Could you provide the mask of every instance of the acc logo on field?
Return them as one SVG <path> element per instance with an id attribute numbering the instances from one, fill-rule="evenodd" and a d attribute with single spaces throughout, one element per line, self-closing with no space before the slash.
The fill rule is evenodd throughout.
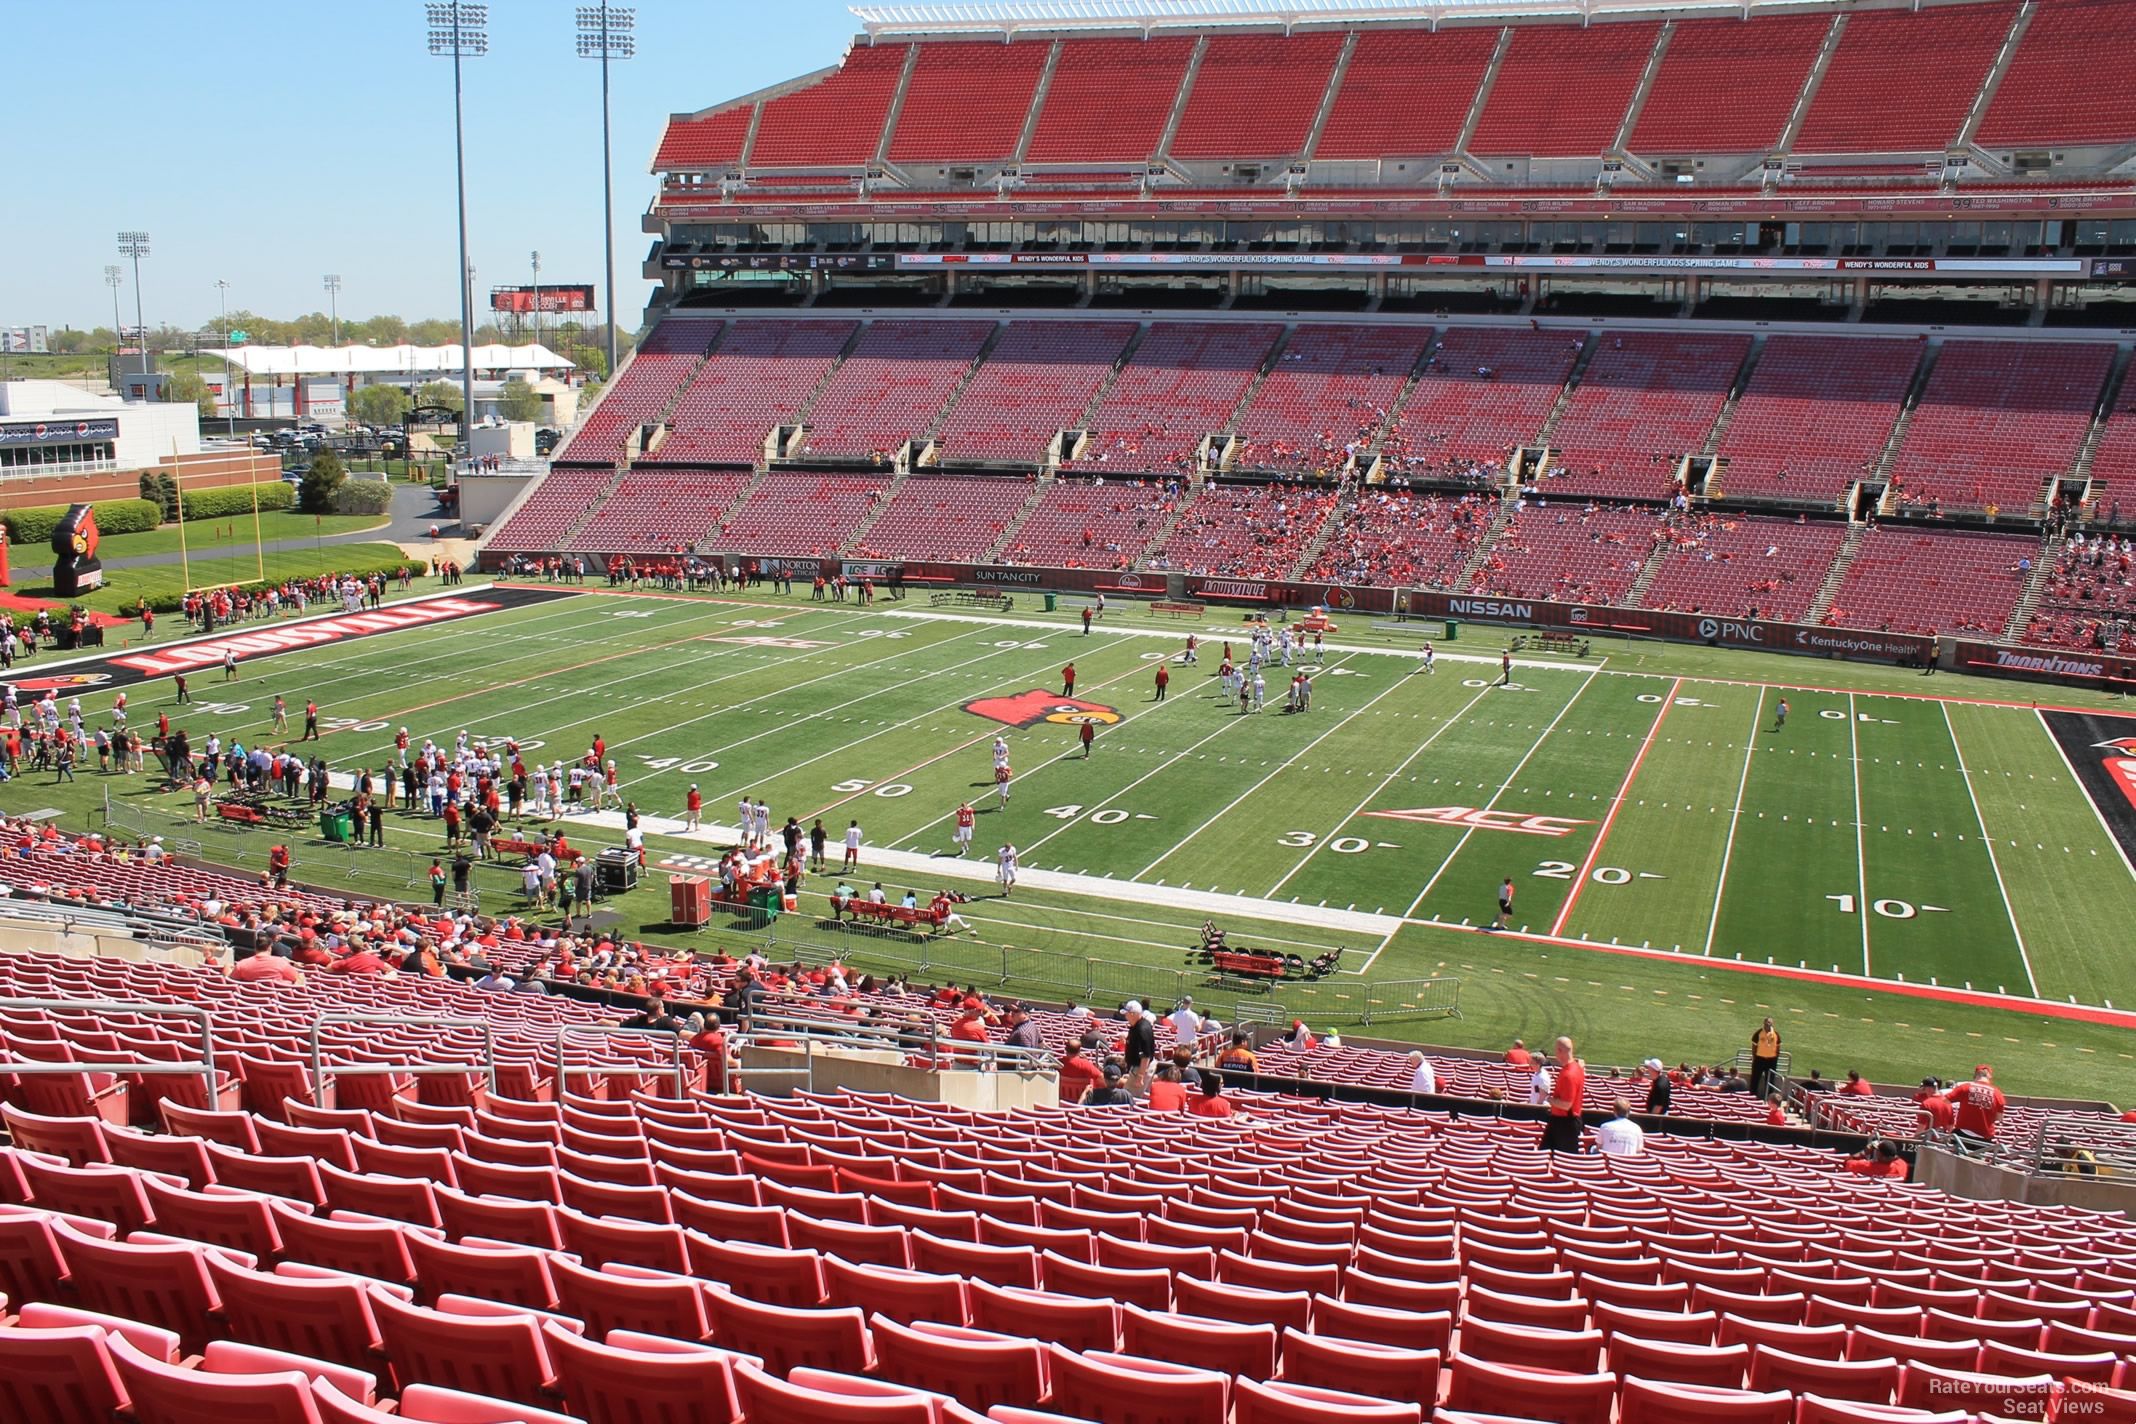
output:
<path id="1" fill-rule="evenodd" d="M 1119 722 L 1120 714 L 1112 707 L 1078 698 L 1056 696 L 1039 688 L 1012 696 L 981 699 L 965 704 L 963 710 L 977 716 L 1019 728 L 1045 723 L 1070 724 L 1093 723 L 1103 725 Z"/>
<path id="2" fill-rule="evenodd" d="M 1570 835 L 1576 827 L 1593 824 L 1591 821 L 1467 807 L 1438 807 L 1364 812 L 1365 816 L 1416 823 L 1438 824 L 1473 829 L 1496 830 L 1553 837 Z"/>
<path id="3" fill-rule="evenodd" d="M 12 685 L 18 693 L 36 693 L 94 686 L 110 681 L 110 675 L 103 673 L 79 673 L 14 681 Z"/>

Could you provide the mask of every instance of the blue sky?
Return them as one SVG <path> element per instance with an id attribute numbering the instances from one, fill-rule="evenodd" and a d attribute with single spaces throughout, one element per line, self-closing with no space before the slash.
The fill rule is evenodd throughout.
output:
<path id="1" fill-rule="evenodd" d="M 218 317 L 217 278 L 230 281 L 229 305 L 283 318 L 327 306 L 323 274 L 341 274 L 343 316 L 389 312 L 408 318 L 456 315 L 451 62 L 427 54 L 421 0 L 180 5 L 164 0 L 106 0 L 93 6 L 25 3 L 7 6 L 15 201 L 0 227 L 0 325 L 110 325 L 106 263 L 127 267 L 123 319 L 133 322 L 131 269 L 114 250 L 119 229 L 149 231 L 153 254 L 141 264 L 146 319 L 152 324 L 211 325 Z M 479 309 L 490 285 L 528 282 L 530 250 L 542 252 L 542 282 L 602 282 L 599 65 L 575 55 L 575 0 L 491 0 L 488 56 L 466 63 L 470 244 Z M 617 272 L 624 325 L 633 326 L 650 288 L 638 274 L 649 243 L 639 224 L 654 187 L 646 170 L 664 119 L 835 62 L 860 25 L 836 0 L 637 0 L 637 57 L 612 67 Z"/>

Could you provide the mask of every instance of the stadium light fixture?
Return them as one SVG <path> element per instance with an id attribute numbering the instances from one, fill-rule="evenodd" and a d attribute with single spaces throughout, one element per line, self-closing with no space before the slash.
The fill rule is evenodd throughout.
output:
<path id="1" fill-rule="evenodd" d="M 463 381 L 462 442 L 470 440 L 474 410 L 472 389 L 473 333 L 465 171 L 462 60 L 487 55 L 488 39 L 486 31 L 488 5 L 464 0 L 445 0 L 425 5 L 428 28 L 428 50 L 433 55 L 452 58 L 453 72 Z"/>
<path id="2" fill-rule="evenodd" d="M 342 286 L 342 277 L 338 274 L 326 274 L 323 279 L 323 286 L 329 297 L 333 345 L 339 347 L 338 308 L 338 294 Z"/>
<path id="3" fill-rule="evenodd" d="M 103 269 L 105 283 L 111 289 L 114 306 L 114 357 L 123 339 L 123 331 L 119 303 L 119 290 L 123 284 L 124 276 L 123 269 L 115 264 L 106 264 Z"/>
<path id="4" fill-rule="evenodd" d="M 143 400 L 148 399 L 149 375 L 146 328 L 143 313 L 139 267 L 140 259 L 150 253 L 150 236 L 146 231 L 126 230 L 116 234 L 119 254 L 132 261 L 137 311 L 137 323 L 140 354 Z"/>
<path id="5" fill-rule="evenodd" d="M 580 7 L 577 12 L 577 52 L 581 58 L 597 58 L 601 65 L 603 182 L 607 375 L 612 380 L 617 363 L 617 316 L 613 232 L 609 62 L 635 56 L 634 9 L 611 6 L 604 0 L 598 5 Z"/>

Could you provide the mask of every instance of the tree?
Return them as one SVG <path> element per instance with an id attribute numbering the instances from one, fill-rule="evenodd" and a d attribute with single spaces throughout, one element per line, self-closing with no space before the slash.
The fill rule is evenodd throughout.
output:
<path id="1" fill-rule="evenodd" d="M 608 375 L 605 350 L 601 347 L 589 345 L 573 345 L 564 353 L 590 380 L 597 381 L 604 380 Z"/>
<path id="2" fill-rule="evenodd" d="M 397 386 L 388 384 L 371 384 L 359 388 L 349 400 L 350 410 L 357 420 L 370 425 L 391 425 L 399 422 L 411 408 L 412 402 L 407 392 Z"/>
<path id="3" fill-rule="evenodd" d="M 426 319 L 410 323 L 405 338 L 409 343 L 421 346 L 457 344 L 460 339 L 460 330 L 456 319 Z"/>
<path id="4" fill-rule="evenodd" d="M 532 422 L 540 419 L 544 404 L 542 396 L 522 379 L 515 377 L 505 383 L 500 393 L 499 409 L 507 421 Z"/>
<path id="5" fill-rule="evenodd" d="M 344 339 L 364 343 L 382 345 L 398 345 L 408 339 L 408 325 L 402 318 L 392 315 L 377 315 L 359 323 L 343 322 Z"/>
<path id="6" fill-rule="evenodd" d="M 195 403 L 203 419 L 214 419 L 218 413 L 217 400 L 204 378 L 196 371 L 183 371 L 173 374 L 167 381 L 165 398 L 168 403 Z"/>
<path id="7" fill-rule="evenodd" d="M 49 333 L 48 342 L 49 350 L 55 354 L 77 354 L 97 348 L 92 344 L 93 333 L 71 328 L 63 328 Z"/>
<path id="8" fill-rule="evenodd" d="M 334 493 L 347 479 L 347 473 L 339 458 L 332 450 L 322 449 L 315 454 L 301 482 L 299 493 L 300 504 L 305 511 L 317 513 L 332 512 Z"/>
<path id="9" fill-rule="evenodd" d="M 442 406 L 457 412 L 464 412 L 464 402 L 461 387 L 456 383 L 441 381 L 433 381 L 423 384 L 415 393 L 415 404 L 425 406 Z"/>

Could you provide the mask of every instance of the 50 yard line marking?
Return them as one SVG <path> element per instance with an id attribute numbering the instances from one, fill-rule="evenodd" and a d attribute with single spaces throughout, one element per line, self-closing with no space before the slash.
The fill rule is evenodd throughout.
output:
<path id="1" fill-rule="evenodd" d="M 1987 833 L 1981 808 L 1972 786 L 1964 755 L 1948 710 L 1948 704 L 1942 704 L 1942 711 L 1980 832 L 2010 924 L 2025 972 L 2027 983 L 2033 997 L 2038 998 L 2039 991 L 2015 914 L 2002 876 L 1993 846 L 1993 838 Z"/>
<path id="2" fill-rule="evenodd" d="M 1861 922 L 1863 973 L 1865 977 L 1871 977 L 1869 937 L 1870 904 L 1867 894 L 1866 877 L 1865 828 L 1861 807 L 1861 796 L 1858 728 L 1859 720 L 1855 694 L 1848 693 L 1848 719 L 1850 731 L 1851 768 L 1853 776 L 1854 809 L 1857 838 L 1858 893 L 1857 908 Z"/>
<path id="3" fill-rule="evenodd" d="M 1673 707 L 1684 679 L 1677 677 L 1664 697 L 1662 705 L 1614 798 L 1587 856 L 1549 933 L 1554 936 L 1560 935 L 1598 858 L 1616 817 L 1662 724 Z"/>
<path id="4" fill-rule="evenodd" d="M 1731 816 L 1718 876 L 1708 932 L 1703 952 L 1710 957 L 1717 932 L 1718 918 L 1732 854 L 1733 842 L 1740 819 L 1756 739 L 1762 725 L 1762 711 L 1765 689 L 1761 686 L 1747 738 L 1746 755 Z"/>

